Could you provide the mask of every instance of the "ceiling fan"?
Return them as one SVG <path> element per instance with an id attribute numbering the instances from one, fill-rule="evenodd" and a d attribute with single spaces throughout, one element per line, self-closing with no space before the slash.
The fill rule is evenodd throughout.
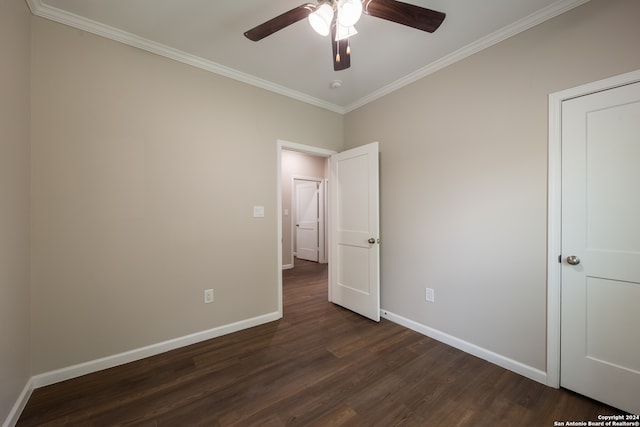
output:
<path id="1" fill-rule="evenodd" d="M 315 31 L 324 36 L 331 34 L 334 70 L 338 71 L 350 68 L 350 47 L 349 38 L 357 33 L 354 26 L 359 19 L 362 13 L 428 32 L 433 32 L 438 28 L 445 18 L 445 13 L 394 0 L 319 0 L 317 4 L 309 3 L 303 4 L 257 26 L 243 33 L 247 38 L 256 42 L 286 27 L 307 17 Z"/>

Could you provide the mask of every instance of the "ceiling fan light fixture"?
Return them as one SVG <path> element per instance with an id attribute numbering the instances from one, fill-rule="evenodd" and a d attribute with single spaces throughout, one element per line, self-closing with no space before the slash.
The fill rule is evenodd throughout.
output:
<path id="1" fill-rule="evenodd" d="M 315 31 L 319 34 L 323 36 L 327 36 L 330 31 L 334 13 L 333 9 L 331 5 L 327 3 L 322 3 L 313 13 L 309 14 L 308 19 L 310 24 Z"/>
<path id="2" fill-rule="evenodd" d="M 338 21 L 342 26 L 347 27 L 351 27 L 358 22 L 362 14 L 363 8 L 361 0 L 339 0 L 337 8 L 338 14 Z"/>
<path id="3" fill-rule="evenodd" d="M 316 0 L 316 3 L 306 3 L 289 10 L 245 32 L 244 35 L 250 40 L 256 42 L 295 23 L 307 18 L 315 31 L 324 36 L 331 34 L 330 40 L 332 49 L 334 71 L 341 71 L 350 67 L 350 37 L 358 32 L 353 28 L 363 13 L 375 18 L 379 18 L 431 33 L 437 30 L 446 17 L 444 13 L 396 0 Z"/>
<path id="4" fill-rule="evenodd" d="M 336 25 L 336 34 L 335 41 L 338 41 L 346 39 L 358 33 L 355 27 L 353 26 L 346 27 L 341 25 L 342 24 L 338 23 Z"/>

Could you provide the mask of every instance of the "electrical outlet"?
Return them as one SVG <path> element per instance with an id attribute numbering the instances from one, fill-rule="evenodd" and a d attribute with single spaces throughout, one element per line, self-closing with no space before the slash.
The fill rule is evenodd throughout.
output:
<path id="1" fill-rule="evenodd" d="M 425 291 L 425 300 L 431 302 L 435 302 L 435 293 L 434 289 L 430 288 L 426 288 Z"/>
<path id="2" fill-rule="evenodd" d="M 214 290 L 212 289 L 207 289 L 205 290 L 204 291 L 204 303 L 210 303 L 214 302 Z"/>

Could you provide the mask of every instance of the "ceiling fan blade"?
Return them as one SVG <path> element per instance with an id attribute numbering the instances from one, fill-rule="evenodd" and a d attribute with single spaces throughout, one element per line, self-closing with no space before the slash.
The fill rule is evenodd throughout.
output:
<path id="1" fill-rule="evenodd" d="M 336 21 L 335 17 L 331 27 L 331 42 L 332 46 L 333 58 L 334 71 L 340 71 L 346 69 L 350 67 L 350 52 L 348 52 L 349 42 L 348 38 L 339 41 L 335 41 L 337 29 L 336 25 Z"/>
<path id="2" fill-rule="evenodd" d="M 255 27 L 245 32 L 244 35 L 249 39 L 253 41 L 258 41 L 284 28 L 305 18 L 317 8 L 317 5 L 310 3 L 305 3 Z"/>
<path id="3" fill-rule="evenodd" d="M 434 32 L 444 20 L 447 14 L 394 0 L 364 0 L 363 12 L 369 15 L 401 24 L 427 32 Z"/>

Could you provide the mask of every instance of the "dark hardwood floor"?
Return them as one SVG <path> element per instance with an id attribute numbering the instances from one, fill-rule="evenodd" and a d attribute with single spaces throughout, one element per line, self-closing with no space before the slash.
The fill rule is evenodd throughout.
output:
<path id="1" fill-rule="evenodd" d="M 596 421 L 599 414 L 622 414 L 617 410 L 568 391 L 552 389 L 383 319 L 379 324 L 327 302 L 327 266 L 296 260 L 296 269 L 284 271 L 284 316 L 281 320 L 96 373 L 35 390 L 18 422 L 19 426 L 336 426 L 554 426 L 555 421 Z"/>

